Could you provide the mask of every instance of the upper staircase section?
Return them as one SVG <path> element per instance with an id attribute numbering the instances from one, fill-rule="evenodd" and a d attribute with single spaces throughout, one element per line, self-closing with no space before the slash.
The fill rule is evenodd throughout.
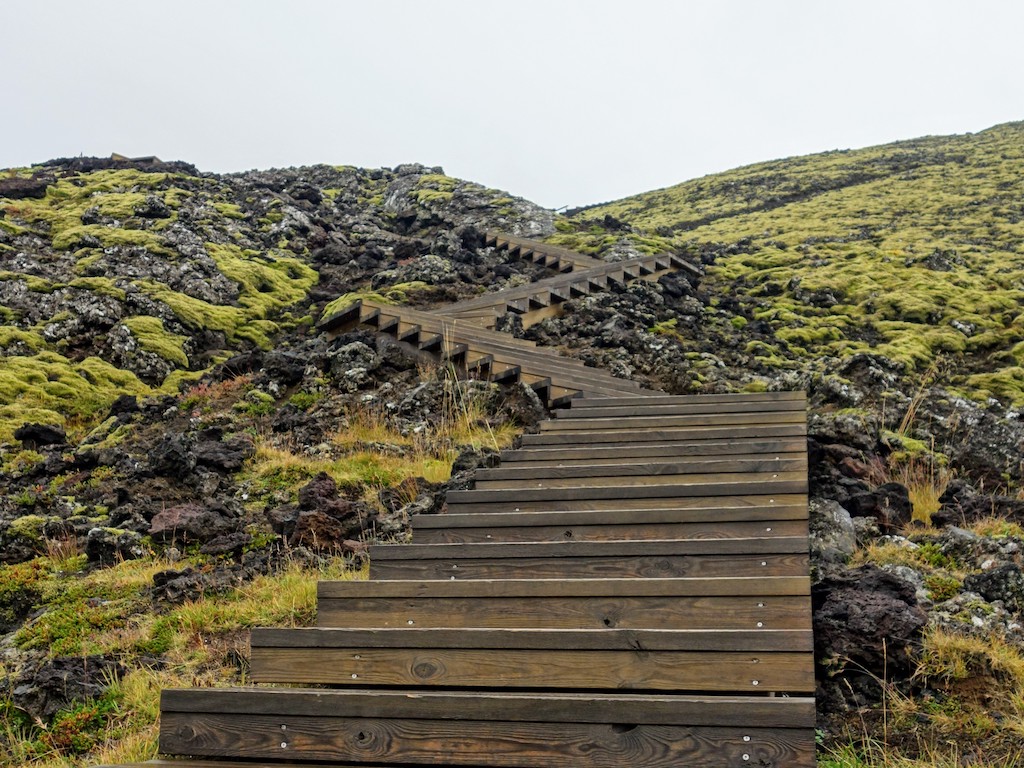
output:
<path id="1" fill-rule="evenodd" d="M 319 327 L 331 337 L 360 328 L 388 336 L 417 354 L 452 367 L 458 375 L 500 383 L 522 382 L 532 387 L 549 407 L 561 407 L 577 396 L 601 397 L 650 396 L 658 394 L 535 344 L 493 330 L 498 318 L 509 313 L 519 316 L 524 328 L 559 313 L 563 302 L 635 280 L 653 280 L 677 268 L 699 275 L 700 269 L 674 254 L 653 255 L 622 262 L 606 262 L 541 242 L 489 232 L 484 235 L 484 244 L 553 269 L 560 274 L 525 285 L 489 293 L 430 312 L 360 299 L 321 321 Z"/>
<path id="2" fill-rule="evenodd" d="M 605 262 L 539 242 L 490 233 L 485 234 L 485 243 L 492 244 L 497 248 L 555 269 L 562 274 L 522 286 L 484 294 L 478 297 L 446 306 L 445 311 L 448 316 L 474 320 L 489 328 L 493 328 L 498 317 L 508 313 L 519 315 L 524 328 L 559 313 L 559 305 L 568 300 L 606 290 L 613 285 L 624 285 L 635 280 L 653 280 L 679 268 L 698 276 L 701 272 L 689 262 L 673 254 L 650 255 L 619 262 Z"/>

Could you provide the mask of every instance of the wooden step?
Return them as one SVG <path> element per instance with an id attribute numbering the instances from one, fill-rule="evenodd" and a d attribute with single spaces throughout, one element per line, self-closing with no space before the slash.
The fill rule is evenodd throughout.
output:
<path id="1" fill-rule="evenodd" d="M 502 451 L 500 455 L 501 468 L 540 466 L 586 466 L 604 464 L 640 463 L 669 458 L 696 461 L 708 461 L 728 459 L 740 460 L 760 458 L 766 455 L 792 458 L 806 456 L 806 437 L 797 436 L 785 438 L 748 438 L 729 440 L 696 440 L 691 442 L 641 443 L 631 447 L 591 445 L 578 447 L 554 446 L 533 446 Z"/>
<path id="2" fill-rule="evenodd" d="M 568 578 L 637 578 L 759 576 L 800 576 L 809 573 L 808 545 L 806 536 L 738 539 L 701 539 L 670 541 L 607 542 L 603 541 L 472 544 L 377 545 L 369 547 L 371 579 L 419 579 Z"/>
<path id="3" fill-rule="evenodd" d="M 807 460 L 805 454 L 796 454 L 786 458 L 768 454 L 757 458 L 737 459 L 702 460 L 686 459 L 669 461 L 649 459 L 645 462 L 634 461 L 620 464 L 590 464 L 501 467 L 477 470 L 475 478 L 478 487 L 486 487 L 480 483 L 520 481 L 528 484 L 532 481 L 577 478 L 605 478 L 634 476 L 679 475 L 691 474 L 704 476 L 736 473 L 775 474 L 799 471 L 807 473 Z"/>
<path id="4" fill-rule="evenodd" d="M 561 419 L 547 420 L 540 423 L 541 432 L 575 433 L 586 435 L 593 431 L 602 432 L 632 432 L 655 427 L 662 429 L 672 427 L 717 427 L 743 425 L 799 424 L 806 422 L 806 414 L 803 409 L 793 410 L 728 413 L 709 412 L 705 413 L 668 415 L 643 415 L 645 408 L 636 408 L 639 415 L 616 417 Z"/>
<path id="5" fill-rule="evenodd" d="M 705 630 L 597 629 L 580 630 L 500 628 L 340 628 L 254 629 L 251 634 L 251 673 L 255 682 L 371 686 L 530 689 L 685 691 L 755 694 L 765 692 L 806 693 L 814 691 L 813 638 L 810 630 Z"/>
<path id="6" fill-rule="evenodd" d="M 594 768 L 708 766 L 766 765 L 811 768 L 814 764 L 814 703 L 811 697 L 567 694 L 399 691 L 244 689 L 171 690 L 163 692 L 160 743 L 161 752 L 205 757 L 226 756 L 239 760 L 344 761 L 391 764 L 416 763 L 505 768 Z"/>
<path id="7" fill-rule="evenodd" d="M 746 400 L 705 403 L 686 402 L 656 405 L 644 403 L 628 406 L 611 403 L 602 407 L 596 406 L 577 408 L 574 405 L 567 409 L 559 409 L 552 414 L 560 422 L 583 422 L 594 419 L 620 418 L 641 416 L 650 417 L 707 414 L 744 413 L 806 412 L 806 400 L 786 399 L 769 401 L 754 401 Z"/>
<path id="8" fill-rule="evenodd" d="M 632 629 L 811 629 L 810 582 L 807 576 L 786 577 L 661 578 L 657 579 L 546 579 L 339 581 L 325 581 L 318 584 L 317 622 L 320 627 L 442 627 L 585 629 L 617 628 Z"/>
<path id="9" fill-rule="evenodd" d="M 754 507 L 797 504 L 807 506 L 807 493 L 769 493 L 765 494 L 729 494 L 717 496 L 626 498 L 613 499 L 587 498 L 530 499 L 514 498 L 499 502 L 493 500 L 485 501 L 473 496 L 463 497 L 455 504 L 445 504 L 445 511 L 452 514 L 479 513 L 501 513 L 571 511 L 612 511 L 628 513 L 638 509 L 688 509 L 721 506 Z"/>
<path id="10" fill-rule="evenodd" d="M 573 447 L 581 445 L 609 444 L 626 448 L 652 443 L 691 442 L 706 440 L 719 440 L 726 439 L 806 437 L 807 431 L 805 420 L 791 423 L 730 425 L 693 425 L 664 428 L 593 430 L 581 432 L 565 432 L 547 431 L 537 434 L 523 435 L 521 442 L 522 447 L 560 446 Z"/>
<path id="11" fill-rule="evenodd" d="M 668 476 L 648 479 L 648 483 L 636 482 L 637 478 L 623 478 L 621 483 L 618 478 L 602 479 L 602 484 L 583 484 L 579 481 L 559 482 L 528 488 L 519 487 L 455 491 L 449 491 L 446 496 L 446 504 L 451 511 L 464 504 L 548 501 L 590 500 L 596 504 L 593 508 L 608 508 L 600 506 L 626 499 L 653 498 L 672 498 L 782 494 L 805 494 L 807 490 L 807 473 L 783 473 L 777 478 L 761 475 L 746 475 L 739 473 L 733 475 L 722 475 L 717 479 L 704 476 Z"/>
<path id="12" fill-rule="evenodd" d="M 483 493 L 500 490 L 521 491 L 526 494 L 563 489 L 576 489 L 583 493 L 598 492 L 611 499 L 619 489 L 648 489 L 643 495 L 667 495 L 657 493 L 661 486 L 680 488 L 695 487 L 701 489 L 712 486 L 726 485 L 737 489 L 767 483 L 791 483 L 800 485 L 794 492 L 806 491 L 806 469 L 785 472 L 722 472 L 706 474 L 686 473 L 661 474 L 657 472 L 645 475 L 635 473 L 611 474 L 600 473 L 590 477 L 582 476 L 554 477 L 539 475 L 530 480 L 514 479 L 482 479 L 475 482 L 475 492 Z M 545 495 L 532 498 L 547 498 Z M 699 495 L 688 493 L 684 495 Z"/>
<path id="13" fill-rule="evenodd" d="M 595 407 L 622 407 L 674 405 L 685 404 L 755 402 L 774 402 L 788 400 L 806 402 L 806 393 L 802 391 L 779 391 L 777 392 L 680 395 L 660 395 L 651 399 L 625 398 L 611 403 L 593 400 L 589 398 L 581 398 L 572 404 L 570 415 L 577 415 L 580 410 Z"/>
<path id="14" fill-rule="evenodd" d="M 599 541 L 689 539 L 719 538 L 786 537 L 807 535 L 806 519 L 786 520 L 727 522 L 711 520 L 702 520 L 694 522 L 639 522 L 629 517 L 624 517 L 615 523 L 586 524 L 575 520 L 561 520 L 544 525 L 531 517 L 545 513 L 521 513 L 518 522 L 505 525 L 494 525 L 491 520 L 496 514 L 481 513 L 468 515 L 418 516 L 412 520 L 413 541 L 418 544 L 497 543 L 541 541 Z M 444 525 L 442 520 L 424 520 L 433 517 L 449 518 L 458 517 L 464 519 Z M 562 517 L 583 513 L 561 512 Z"/>

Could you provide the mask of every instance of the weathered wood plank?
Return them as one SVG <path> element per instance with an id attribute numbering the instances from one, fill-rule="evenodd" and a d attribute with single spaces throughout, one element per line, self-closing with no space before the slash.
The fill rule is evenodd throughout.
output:
<path id="1" fill-rule="evenodd" d="M 391 597 L 442 598 L 553 597 L 664 597 L 668 598 L 722 596 L 810 596 L 810 581 L 807 575 L 797 577 L 755 578 L 732 577 L 714 578 L 671 578 L 640 581 L 624 578 L 521 580 L 503 578 L 441 583 L 434 581 L 371 581 L 327 580 L 318 583 L 318 599 Z"/>
<path id="2" fill-rule="evenodd" d="M 773 521 L 805 521 L 809 518 L 806 504 L 770 504 L 747 506 L 732 506 L 730 497 L 720 497 L 714 500 L 722 503 L 691 507 L 675 506 L 664 508 L 639 508 L 616 510 L 567 510 L 526 512 L 450 513 L 413 515 L 409 520 L 415 530 L 491 527 L 606 525 L 704 524 L 759 523 Z"/>
<path id="3" fill-rule="evenodd" d="M 788 457 L 769 454 L 760 457 L 745 459 L 726 459 L 708 460 L 686 459 L 634 461 L 617 464 L 579 464 L 548 466 L 502 466 L 495 468 L 477 470 L 475 477 L 477 482 L 503 480 L 534 480 L 540 478 L 582 478 L 677 474 L 753 473 L 807 471 L 807 455 L 799 454 Z"/>
<path id="4" fill-rule="evenodd" d="M 251 672 L 257 682 L 373 686 L 437 686 L 467 688 L 675 691 L 696 690 L 703 692 L 758 692 L 765 691 L 809 693 L 814 691 L 813 654 L 763 651 L 731 652 L 672 651 L 643 648 L 629 651 L 609 650 L 555 650 L 432 648 L 394 648 L 371 645 L 340 648 L 252 647 Z"/>
<path id="5" fill-rule="evenodd" d="M 539 578 L 622 578 L 657 579 L 670 577 L 775 576 L 804 576 L 810 568 L 807 554 L 790 554 L 738 555 L 721 556 L 709 555 L 621 555 L 589 556 L 486 558 L 376 560 L 371 562 L 370 574 L 373 579 L 426 579 Z M 605 542 L 577 542 L 596 544 Z"/>
<path id="6" fill-rule="evenodd" d="M 779 699 L 755 696 L 646 695 L 602 693 L 530 693 L 421 691 L 412 696 L 406 692 L 342 690 L 274 689 L 247 688 L 165 689 L 161 694 L 161 711 L 200 714 L 224 713 L 308 716 L 331 712 L 356 711 L 369 718 L 418 717 L 441 720 L 492 719 L 503 721 L 567 723 L 642 722 L 659 725 L 746 726 L 753 721 L 770 728 L 798 728 L 813 726 L 815 715 L 813 698 L 794 697 Z M 636 719 L 623 717 L 625 712 L 632 712 Z"/>
<path id="7" fill-rule="evenodd" d="M 559 423 L 576 421 L 581 423 L 597 419 L 694 415 L 703 414 L 750 413 L 762 413 L 783 412 L 806 413 L 806 401 L 793 399 L 794 400 L 680 403 L 655 405 L 645 404 L 630 406 L 623 406 L 612 403 L 600 407 L 594 406 L 579 409 L 573 408 L 556 410 L 553 415 Z"/>
<path id="8" fill-rule="evenodd" d="M 371 560 L 390 560 L 436 558 L 448 559 L 489 557 L 498 558 L 532 557 L 539 556 L 554 558 L 580 556 L 635 555 L 722 555 L 804 553 L 808 551 L 807 537 L 771 537 L 720 539 L 702 539 L 640 542 L 630 541 L 608 542 L 537 542 L 504 544 L 442 545 L 392 544 L 371 545 L 368 549 Z"/>
<path id="9" fill-rule="evenodd" d="M 667 458 L 700 461 L 757 459 L 765 456 L 798 457 L 806 454 L 806 439 L 800 435 L 792 438 L 763 440 L 753 439 L 715 440 L 656 444 L 638 444 L 631 447 L 589 446 L 581 447 L 541 446 L 501 451 L 501 467 L 556 466 L 563 465 L 568 466 L 629 463 L 641 463 L 650 459 Z"/>
<path id="10" fill-rule="evenodd" d="M 546 432 L 524 435 L 521 440 L 522 447 L 551 446 L 576 446 L 580 444 L 590 445 L 602 443 L 619 445 L 624 447 L 645 443 L 695 442 L 703 440 L 742 439 L 756 437 L 782 438 L 789 437 L 806 437 L 807 431 L 806 423 L 785 423 L 785 424 L 718 426 L 698 426 L 636 430 L 589 431 L 582 435 L 575 433 Z"/>
<path id="11" fill-rule="evenodd" d="M 813 639 L 810 630 L 771 629 L 705 630 L 682 629 L 678 630 L 605 628 L 568 630 L 535 628 L 429 628 L 415 627 L 385 628 L 317 627 L 313 628 L 256 628 L 251 631 L 251 648 L 304 649 L 340 649 L 361 648 L 435 650 L 449 649 L 468 650 L 528 650 L 564 652 L 589 651 L 625 651 L 641 655 L 645 652 L 715 652 L 772 653 L 791 652 L 802 656 L 813 651 Z M 505 675 L 514 672 L 506 668 Z"/>
<path id="12" fill-rule="evenodd" d="M 661 485 L 684 486 L 711 484 L 726 484 L 737 485 L 765 482 L 800 482 L 807 477 L 806 467 L 785 472 L 770 468 L 762 471 L 728 471 L 705 473 L 678 471 L 676 464 L 652 464 L 648 473 L 638 472 L 635 467 L 618 472 L 596 470 L 596 474 L 528 472 L 526 478 L 515 477 L 507 479 L 486 474 L 480 474 L 474 482 L 476 490 L 520 489 L 527 490 L 590 487 L 596 486 L 604 489 Z"/>
<path id="13" fill-rule="evenodd" d="M 646 484 L 612 484 L 607 481 L 600 485 L 558 484 L 554 487 L 481 489 L 448 492 L 445 499 L 449 507 L 470 503 L 590 500 L 609 502 L 625 499 L 650 498 L 672 498 L 777 494 L 805 494 L 808 486 L 805 474 L 801 473 L 794 477 L 784 476 L 779 479 L 750 479 L 749 475 L 737 475 L 735 480 L 725 478 L 715 481 L 693 481 L 683 476 L 672 476 L 663 483 L 653 482 Z"/>
<path id="14" fill-rule="evenodd" d="M 478 526 L 442 527 L 418 528 L 419 516 L 412 518 L 413 541 L 418 544 L 554 541 L 601 541 L 732 538 L 746 538 L 758 536 L 799 536 L 807 534 L 807 521 L 801 520 L 717 522 L 713 520 L 702 522 L 641 523 L 626 519 L 617 524 L 586 525 L 575 523 L 564 523 L 560 525 L 539 525 L 527 520 L 518 525 L 492 526 L 486 522 L 494 514 L 481 514 L 477 516 Z"/>
<path id="15" fill-rule="evenodd" d="M 652 427 L 663 429 L 674 427 L 688 427 L 749 425 L 798 424 L 806 422 L 806 413 L 802 410 L 793 411 L 787 410 L 773 412 L 755 411 L 757 412 L 727 413 L 716 412 L 676 415 L 637 415 L 612 418 L 602 417 L 583 419 L 560 419 L 543 421 L 540 425 L 541 432 L 575 433 L 588 434 L 592 431 L 612 433 L 621 432 L 627 433 Z"/>
<path id="16" fill-rule="evenodd" d="M 591 596 L 557 595 L 477 597 L 469 596 L 321 597 L 318 602 L 318 625 L 324 627 L 350 626 L 439 627 L 529 627 L 559 629 L 591 628 L 660 629 L 809 629 L 812 623 L 808 595 L 769 595 L 763 596 L 704 595 L 700 596 Z M 474 582 L 457 580 L 418 583 L 461 585 Z M 623 579 L 637 585 L 641 581 L 673 581 L 669 579 Z M 378 581 L 369 583 L 385 585 L 397 582 Z M 755 579 L 749 580 L 771 582 L 773 578 Z"/>
<path id="17" fill-rule="evenodd" d="M 625 398 L 615 403 L 613 407 L 644 405 L 668 405 L 684 403 L 726 403 L 747 401 L 752 402 L 773 402 L 787 400 L 806 401 L 806 392 L 798 391 L 786 391 L 755 393 L 735 393 L 684 395 L 659 395 L 653 398 Z M 594 407 L 604 407 L 611 404 L 587 398 L 581 398 L 572 404 L 572 410 Z"/>
<path id="18" fill-rule="evenodd" d="M 499 768 L 618 768 L 627 765 L 654 768 L 741 766 L 755 760 L 764 765 L 810 768 L 814 765 L 814 729 L 715 728 L 637 724 L 523 723 L 471 720 L 456 723 L 417 719 L 311 716 L 307 717 L 209 714 L 199 718 L 183 713 L 167 713 L 161 726 L 160 745 L 161 751 L 206 756 L 222 755 L 259 759 L 348 760 L 392 763 L 396 762 L 474 766 L 482 764 Z"/>
<path id="19" fill-rule="evenodd" d="M 627 512 L 644 509 L 658 510 L 721 507 L 757 507 L 781 505 L 807 505 L 807 494 L 754 494 L 710 496 L 615 499 L 564 499 L 532 500 L 516 499 L 500 502 L 465 499 L 446 508 L 449 513 L 469 513 L 478 514 L 556 511 L 606 511 Z"/>

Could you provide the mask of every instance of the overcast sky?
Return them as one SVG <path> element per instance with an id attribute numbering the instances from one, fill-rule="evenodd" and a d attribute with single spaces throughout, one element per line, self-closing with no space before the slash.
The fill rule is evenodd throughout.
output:
<path id="1" fill-rule="evenodd" d="M 704 2 L 637 0 L 450 0 L 444 1 L 192 0 L 154 1 L 8 0 L 1 9 L 6 33 L 0 49 L 0 167 L 22 166 L 60 156 L 126 154 L 185 160 L 211 172 L 323 163 L 376 167 L 416 161 L 557 208 L 615 199 L 752 162 L 833 149 L 852 148 L 932 134 L 965 133 L 1024 118 L 1024 2 L 920 0 L 716 0 Z"/>

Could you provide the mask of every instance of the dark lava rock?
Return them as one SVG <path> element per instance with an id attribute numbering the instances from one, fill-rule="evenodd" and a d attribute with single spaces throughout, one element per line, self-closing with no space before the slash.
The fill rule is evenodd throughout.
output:
<path id="1" fill-rule="evenodd" d="M 934 526 L 966 526 L 980 519 L 991 517 L 1002 518 L 1024 524 L 1024 500 L 1006 496 L 980 494 L 970 485 L 964 481 L 955 480 L 950 482 L 940 499 L 941 508 L 930 516 Z"/>
<path id="2" fill-rule="evenodd" d="M 176 540 L 186 542 L 206 542 L 231 530 L 233 526 L 233 519 L 225 510 L 210 506 L 201 506 L 190 502 L 165 509 L 153 516 L 149 533 L 155 538 L 165 541 Z"/>
<path id="3" fill-rule="evenodd" d="M 906 680 L 913 670 L 909 652 L 927 621 L 927 616 L 917 602 L 914 585 L 871 564 L 829 576 L 813 588 L 812 596 L 815 654 L 818 671 L 819 692 L 830 704 L 825 708 L 837 712 L 853 698 L 856 705 L 878 700 L 881 693 L 878 680 Z"/>
<path id="4" fill-rule="evenodd" d="M 34 423 L 29 423 L 18 428 L 14 433 L 15 439 L 20 440 L 26 448 L 33 449 L 49 445 L 62 445 L 66 443 L 66 433 L 62 426 Z"/>
<path id="5" fill-rule="evenodd" d="M 969 591 L 976 592 L 989 602 L 1001 601 L 1007 609 L 1019 613 L 1024 607 L 1024 574 L 1018 565 L 1010 563 L 980 573 L 967 576 L 964 581 L 964 588 Z"/>
<path id="6" fill-rule="evenodd" d="M 341 497 L 336 483 L 327 473 L 321 472 L 314 477 L 306 485 L 299 489 L 297 496 L 300 510 L 317 511 L 339 520 L 344 520 L 350 517 L 360 509 L 361 504 Z"/>
<path id="7" fill-rule="evenodd" d="M 233 587 L 238 582 L 232 572 L 225 570 L 218 570 L 204 572 L 188 567 L 180 571 L 171 569 L 154 574 L 154 599 L 175 604 L 197 599 L 209 592 L 223 592 Z"/>
<path id="8" fill-rule="evenodd" d="M 339 550 L 348 534 L 349 528 L 336 518 L 319 511 L 303 511 L 299 515 L 289 541 L 290 547 L 303 546 L 315 550 Z"/>
<path id="9" fill-rule="evenodd" d="M 28 179 L 13 177 L 0 179 L 0 197 L 14 199 L 32 198 L 40 199 L 45 196 L 47 186 L 54 182 L 54 178 L 47 176 L 34 176 Z"/>
<path id="10" fill-rule="evenodd" d="M 206 466 L 226 472 L 234 472 L 240 469 L 246 460 L 254 454 L 256 448 L 251 438 L 243 434 L 237 434 L 225 441 L 213 440 L 199 442 L 193 452 L 197 464 Z"/>
<path id="11" fill-rule="evenodd" d="M 883 533 L 890 533 L 900 529 L 909 523 L 912 517 L 913 507 L 907 487 L 899 483 L 886 483 L 879 486 L 872 491 L 855 494 L 849 498 L 845 505 L 853 517 L 873 517 L 877 519 L 879 528 Z"/>
<path id="12" fill-rule="evenodd" d="M 139 412 L 139 406 L 138 401 L 135 395 L 124 394 L 118 397 L 111 406 L 106 418 L 114 417 L 121 421 L 125 421 L 133 415 Z"/>
<path id="13" fill-rule="evenodd" d="M 39 722 L 48 723 L 58 712 L 74 702 L 98 697 L 103 694 L 111 681 L 122 676 L 126 670 L 120 663 L 102 656 L 59 657 L 45 661 L 39 666 L 22 672 L 15 680 L 11 694 L 11 703 Z"/>
<path id="14" fill-rule="evenodd" d="M 243 531 L 235 531 L 214 538 L 200 548 L 200 554 L 214 555 L 231 554 L 236 557 L 240 556 L 244 548 L 253 541 L 252 535 Z"/>
<path id="15" fill-rule="evenodd" d="M 173 433 L 165 436 L 153 446 L 150 455 L 150 466 L 155 473 L 177 478 L 183 478 L 190 474 L 196 465 L 196 458 L 193 452 L 192 441 L 183 434 Z"/>
<path id="16" fill-rule="evenodd" d="M 87 535 L 85 550 L 89 561 L 108 565 L 117 563 L 122 560 L 138 559 L 146 555 L 146 550 L 142 543 L 142 538 L 137 532 L 107 528 L 97 528 L 90 529 Z"/>
<path id="17" fill-rule="evenodd" d="M 161 198 L 155 195 L 148 195 L 145 199 L 143 203 L 136 207 L 133 211 L 135 215 L 143 218 L 158 219 L 162 219 L 169 218 L 172 214 L 170 209 Z"/>

